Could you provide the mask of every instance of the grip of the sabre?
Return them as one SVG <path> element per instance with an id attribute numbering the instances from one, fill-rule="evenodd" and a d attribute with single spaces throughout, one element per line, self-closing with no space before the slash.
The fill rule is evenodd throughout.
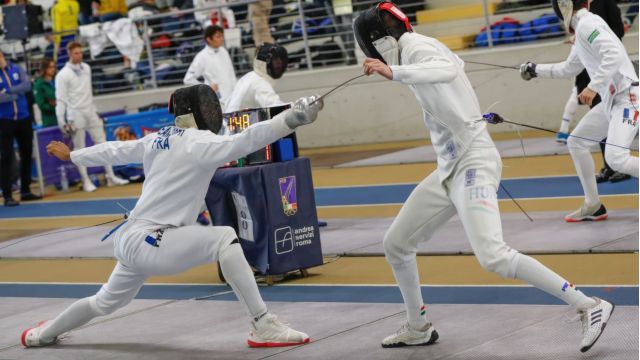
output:
<path id="1" fill-rule="evenodd" d="M 491 124 L 497 124 L 502 123 L 505 121 L 504 120 L 499 114 L 495 113 L 489 113 L 483 115 L 483 119 L 487 122 Z"/>

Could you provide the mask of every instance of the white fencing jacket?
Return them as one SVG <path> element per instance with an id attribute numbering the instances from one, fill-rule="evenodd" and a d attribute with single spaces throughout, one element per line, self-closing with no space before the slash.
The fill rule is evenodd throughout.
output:
<path id="1" fill-rule="evenodd" d="M 56 108 L 56 114 L 59 126 L 65 125 L 65 118 L 71 122 L 75 123 L 76 127 L 83 128 L 87 125 L 83 123 L 84 119 L 96 111 L 93 103 L 92 88 L 91 69 L 89 65 L 85 63 L 75 65 L 68 61 L 63 68 L 58 72 L 55 78 Z"/>
<path id="2" fill-rule="evenodd" d="M 128 219 L 135 220 L 144 220 L 158 225 L 179 226 L 194 225 L 216 169 L 226 163 L 253 152 L 293 132 L 286 124 L 284 120 L 288 111 L 284 111 L 271 120 L 256 123 L 237 135 L 219 136 L 209 131 L 192 128 L 185 129 L 172 126 L 165 127 L 140 139 L 128 141 L 112 141 L 73 151 L 70 159 L 75 165 L 88 166 L 120 165 L 132 163 L 143 163 L 145 178 L 141 195 Z"/>
<path id="3" fill-rule="evenodd" d="M 223 46 L 215 49 L 206 45 L 194 58 L 186 73 L 183 81 L 185 85 L 196 85 L 202 83 L 197 79 L 203 76 L 204 84 L 209 85 L 213 83 L 218 84 L 219 88 L 218 93 L 219 98 L 223 112 L 226 112 L 226 104 L 235 86 L 237 81 L 232 62 L 228 52 Z"/>
<path id="4" fill-rule="evenodd" d="M 444 181 L 452 172 L 459 159 L 464 155 L 474 138 L 479 134 L 487 131 L 476 95 L 464 71 L 464 62 L 444 45 L 435 39 L 415 33 L 404 33 L 398 41 L 400 52 L 400 65 L 392 65 L 393 80 L 409 86 L 423 109 L 425 123 L 430 132 L 430 137 L 436 152 L 440 180 Z"/>
<path id="5" fill-rule="evenodd" d="M 273 85 L 276 81 L 267 75 L 266 64 L 262 61 L 254 59 L 254 70 L 244 75 L 237 83 L 227 103 L 227 112 L 231 112 L 249 108 L 264 108 L 283 104 L 283 102 L 274 90 Z"/>
<path id="6" fill-rule="evenodd" d="M 628 88 L 632 82 L 639 81 L 630 59 L 622 43 L 602 18 L 589 12 L 585 9 L 581 9 L 573 16 L 572 21 L 575 32 L 575 42 L 566 61 L 554 64 L 538 64 L 535 71 L 539 77 L 554 78 L 570 78 L 578 75 L 585 67 L 591 79 L 588 87 L 599 93 L 604 103 L 612 105 L 611 99 L 618 93 Z"/>

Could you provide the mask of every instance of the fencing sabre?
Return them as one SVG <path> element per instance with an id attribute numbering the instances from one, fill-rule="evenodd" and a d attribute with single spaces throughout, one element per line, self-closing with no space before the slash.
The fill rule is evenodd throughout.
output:
<path id="1" fill-rule="evenodd" d="M 28 237 L 16 242 L 7 245 L 0 248 L 0 250 L 4 249 L 22 242 L 40 237 L 50 235 L 61 233 L 81 230 L 108 224 L 118 221 L 122 221 L 121 217 L 116 219 L 112 220 L 93 225 L 78 228 L 70 229 L 64 229 L 45 233 L 37 234 L 33 236 Z"/>
<path id="2" fill-rule="evenodd" d="M 480 62 L 478 62 L 466 60 L 463 62 L 473 64 L 489 66 L 500 68 L 511 69 L 519 70 L 519 67 L 515 66 L 510 66 L 495 64 Z"/>
<path id="3" fill-rule="evenodd" d="M 333 92 L 345 86 L 351 82 L 364 76 L 366 76 L 366 74 L 361 74 L 346 81 L 338 85 L 319 97 L 319 98 L 315 100 L 312 104 L 323 99 Z"/>
<path id="4" fill-rule="evenodd" d="M 493 124 L 506 123 L 530 128 L 547 132 L 553 133 L 557 133 L 556 131 L 552 130 L 531 125 L 524 124 L 511 121 L 505 119 L 501 116 L 496 113 L 489 113 L 482 116 L 487 123 Z M 590 141 L 596 143 L 604 144 L 608 146 L 612 146 L 628 150 L 638 151 L 638 149 L 631 148 L 609 143 L 604 141 L 592 139 L 587 138 L 571 134 L 567 136 L 578 138 L 584 140 Z"/>

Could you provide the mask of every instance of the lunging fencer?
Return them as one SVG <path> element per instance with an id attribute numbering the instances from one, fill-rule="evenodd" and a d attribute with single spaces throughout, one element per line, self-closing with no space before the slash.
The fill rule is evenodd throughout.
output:
<path id="1" fill-rule="evenodd" d="M 592 108 L 581 120 L 568 139 L 567 144 L 585 195 L 585 202 L 579 209 L 565 216 L 565 221 L 572 222 L 605 220 L 608 216 L 606 208 L 600 201 L 595 176 L 595 166 L 590 150 L 595 143 L 606 137 L 605 160 L 614 171 L 633 176 L 638 178 L 639 172 L 638 157 L 631 155 L 629 148 L 638 132 L 638 79 L 632 63 L 621 41 L 602 18 L 587 11 L 588 0 L 552 0 L 555 13 L 564 21 L 566 31 L 575 35 L 575 42 L 566 61 L 554 64 L 535 64 L 529 61 L 521 65 L 520 69 L 523 80 L 530 80 L 535 77 L 554 78 L 571 78 L 586 69 L 591 80 L 588 85 L 578 96 L 580 102 L 591 106 L 596 95 L 600 94 L 601 102 Z"/>
<path id="2" fill-rule="evenodd" d="M 534 259 L 511 248 L 503 241 L 497 195 L 502 166 L 500 156 L 488 133 L 476 96 L 464 71 L 464 62 L 439 41 L 413 32 L 407 16 L 393 3 L 382 2 L 358 16 L 354 23 L 354 32 L 359 45 L 367 57 L 362 68 L 367 75 L 378 74 L 389 80 L 393 80 L 409 86 L 423 109 L 424 119 L 437 155 L 437 168 L 413 190 L 385 235 L 383 243 L 385 255 L 391 266 L 405 303 L 407 322 L 395 333 L 382 340 L 382 347 L 396 347 L 414 345 L 430 345 L 440 337 L 428 317 L 422 297 L 416 259 L 418 243 L 431 239 L 432 234 L 455 214 L 459 216 L 476 257 L 482 267 L 503 277 L 523 280 L 575 307 L 581 315 L 584 334 L 580 348 L 583 352 L 589 350 L 600 336 L 615 306 L 607 301 L 586 296 L 569 282 Z"/>
<path id="3" fill-rule="evenodd" d="M 260 295 L 252 272 L 245 258 L 234 229 L 230 227 L 199 226 L 195 224 L 201 203 L 193 199 L 204 199 L 214 172 L 225 163 L 249 154 L 291 133 L 299 126 L 313 122 L 322 107 L 322 101 L 315 102 L 316 97 L 303 97 L 293 103 L 292 108 L 267 121 L 252 125 L 240 134 L 225 136 L 217 135 L 222 123 L 222 113 L 217 97 L 209 85 L 198 85 L 174 91 L 170 101 L 170 110 L 175 116 L 176 126 L 168 126 L 137 140 L 108 142 L 71 152 L 62 142 L 52 142 L 47 146 L 48 153 L 62 160 L 70 160 L 78 165 L 91 166 L 114 164 L 143 163 L 145 178 L 140 197 L 126 222 L 113 232 L 114 250 L 117 263 L 107 283 L 93 296 L 78 300 L 53 320 L 23 331 L 21 341 L 25 348 L 55 344 L 60 335 L 86 323 L 95 317 L 109 314 L 130 303 L 149 276 L 175 274 L 202 264 L 218 262 L 227 281 L 252 320 L 248 343 L 251 347 L 286 346 L 310 342 L 307 334 L 289 328 L 268 310 Z"/>

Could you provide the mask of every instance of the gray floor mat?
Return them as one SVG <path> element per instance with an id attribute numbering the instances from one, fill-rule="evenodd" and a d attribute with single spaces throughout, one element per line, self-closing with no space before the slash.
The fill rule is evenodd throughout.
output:
<path id="1" fill-rule="evenodd" d="M 544 253 L 634 251 L 638 251 L 638 214 L 636 210 L 614 210 L 607 221 L 588 223 L 567 224 L 562 220 L 564 213 L 558 212 L 531 212 L 534 222 L 529 221 L 520 213 L 503 213 L 502 218 L 504 239 L 511 246 L 523 252 Z M 3 243 L 4 248 L 0 250 L 0 258 L 65 258 L 74 257 L 101 258 L 113 256 L 113 240 L 99 241 L 111 227 L 103 226 L 93 228 L 54 234 L 46 236 L 21 238 Z M 326 255 L 365 254 L 383 255 L 382 243 L 383 237 L 394 218 L 371 218 L 369 219 L 326 219 L 329 225 L 320 229 L 323 253 Z M 470 253 L 471 249 L 459 219 L 455 216 L 435 233 L 432 239 L 419 245 L 419 252 L 425 254 L 447 254 Z"/>
<path id="2" fill-rule="evenodd" d="M 568 154 L 567 146 L 556 142 L 551 133 L 549 137 L 523 139 L 524 147 L 524 152 L 520 139 L 494 141 L 502 158 L 507 158 L 529 156 Z M 351 167 L 400 164 L 413 163 L 432 162 L 436 161 L 436 155 L 432 145 L 426 145 L 364 159 L 345 163 L 337 165 L 336 167 Z M 633 142 L 632 148 L 638 149 L 638 139 Z M 594 142 L 593 152 L 600 151 L 598 146 Z"/>
<path id="3" fill-rule="evenodd" d="M 9 322 L 3 321 L 0 326 L 1 332 L 0 358 L 43 359 L 224 359 L 484 359 L 558 359 L 591 358 L 619 360 L 638 357 L 638 306 L 619 306 L 599 341 L 589 353 L 581 355 L 578 350 L 581 337 L 579 322 L 567 322 L 567 307 L 547 305 L 433 305 L 428 308 L 430 318 L 440 333 L 440 339 L 434 346 L 393 349 L 382 349 L 379 344 L 382 338 L 396 331 L 404 320 L 404 307 L 400 304 L 300 303 L 269 303 L 270 309 L 293 326 L 310 334 L 314 341 L 308 345 L 292 348 L 250 349 L 245 346 L 249 323 L 237 302 L 221 301 L 175 301 L 159 307 L 157 301 L 134 300 L 132 305 L 112 315 L 112 321 L 102 321 L 71 333 L 62 343 L 52 347 L 35 349 L 24 349 L 18 345 L 20 330 L 19 321 L 29 324 L 32 320 L 50 316 L 63 305 L 58 299 L 26 299 L 4 298 L 0 302 L 19 308 L 18 304 L 49 302 L 52 306 L 26 306 L 26 310 L 16 313 Z"/>

